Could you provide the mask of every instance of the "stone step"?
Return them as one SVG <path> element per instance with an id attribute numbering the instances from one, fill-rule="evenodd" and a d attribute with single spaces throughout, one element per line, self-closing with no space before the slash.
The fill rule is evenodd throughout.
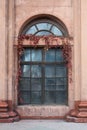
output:
<path id="1" fill-rule="evenodd" d="M 78 108 L 87 108 L 87 102 L 83 101 L 85 102 L 81 102 L 78 106 Z"/>
<path id="2" fill-rule="evenodd" d="M 18 115 L 14 112 L 12 111 L 11 111 L 9 112 L 8 113 L 10 117 L 14 117 Z"/>
<path id="3" fill-rule="evenodd" d="M 10 123 L 14 121 L 15 120 L 9 118 L 7 119 L 0 119 L 0 123 Z"/>
<path id="4" fill-rule="evenodd" d="M 0 119 L 0 123 L 10 123 L 19 121 L 19 116 L 17 116 L 13 118 L 9 118 L 5 119 L 7 118 L 4 119 Z"/>
<path id="5" fill-rule="evenodd" d="M 0 112 L 7 112 L 9 110 L 6 108 L 0 108 Z"/>
<path id="6" fill-rule="evenodd" d="M 84 117 L 82 118 L 87 118 L 87 112 L 81 111 L 83 112 L 78 112 L 77 117 L 82 117 L 80 118 Z"/>
<path id="7" fill-rule="evenodd" d="M 79 118 L 75 117 L 67 116 L 66 121 L 69 122 L 82 123 L 87 123 L 87 118 L 80 118 L 82 117 Z"/>
<path id="8" fill-rule="evenodd" d="M 87 108 L 79 108 L 80 113 L 82 111 L 83 111 L 87 112 Z"/>
<path id="9" fill-rule="evenodd" d="M 9 116 L 8 112 L 0 112 L 0 118 L 8 118 Z"/>
<path id="10" fill-rule="evenodd" d="M 6 102 L 0 101 L 0 108 L 7 108 L 8 106 L 8 104 Z"/>

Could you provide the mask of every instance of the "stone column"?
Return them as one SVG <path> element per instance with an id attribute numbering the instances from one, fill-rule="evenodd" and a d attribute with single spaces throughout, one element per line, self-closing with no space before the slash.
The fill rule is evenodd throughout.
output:
<path id="1" fill-rule="evenodd" d="M 77 15 L 81 16 L 79 18 L 80 24 L 80 28 L 77 28 L 77 31 L 81 33 L 78 34 L 80 34 L 80 38 L 79 36 L 77 37 L 81 39 L 80 40 L 79 45 L 79 49 L 78 47 L 77 52 L 80 51 L 80 56 L 79 54 L 80 62 L 80 63 L 78 67 L 81 67 L 76 69 L 80 69 L 79 74 L 77 78 L 81 79 L 79 80 L 79 84 L 80 83 L 78 88 L 76 92 L 77 93 L 76 95 L 80 94 L 79 95 L 79 99 L 75 102 L 75 107 L 74 109 L 70 111 L 69 116 L 67 116 L 67 121 L 82 122 L 87 122 L 87 68 L 86 70 L 87 66 L 87 0 L 80 0 L 78 4 L 80 8 L 79 7 L 80 12 L 81 13 Z M 78 96 L 74 97 L 77 99 L 76 97 Z M 78 13 L 78 10 L 77 11 Z M 76 83 L 76 80 L 75 81 Z"/>
<path id="2" fill-rule="evenodd" d="M 81 67 L 82 75 L 81 76 L 82 82 L 81 85 L 82 83 L 81 92 L 81 100 L 83 101 L 87 101 L 87 0 L 81 0 Z"/>
<path id="3" fill-rule="evenodd" d="M 0 122 L 9 122 L 18 121 L 19 119 L 19 115 L 18 117 L 17 112 L 14 111 L 15 108 L 13 106 L 13 91 L 14 93 L 13 88 L 14 88 L 12 83 L 13 75 L 13 49 L 14 33 L 13 34 L 14 26 L 14 0 L 0 0 L 0 55 L 1 53 L 0 58 L 0 74 L 1 72 L 0 77 Z"/>
<path id="4" fill-rule="evenodd" d="M 0 0 L 0 100 L 6 100 L 7 98 L 7 65 L 6 61 L 7 63 L 6 58 L 6 25 L 5 20 L 6 12 L 4 11 L 6 11 L 5 7 L 6 1 L 4 0 Z"/>

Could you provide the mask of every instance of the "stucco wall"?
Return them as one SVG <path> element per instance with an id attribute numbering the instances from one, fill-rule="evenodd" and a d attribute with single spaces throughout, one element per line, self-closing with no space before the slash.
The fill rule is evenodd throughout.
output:
<path id="1" fill-rule="evenodd" d="M 6 82 L 7 84 L 7 80 L 6 69 L 7 71 L 6 66 L 6 24 L 5 19 L 6 21 L 6 15 L 5 4 L 6 4 L 5 0 L 1 0 L 0 3 L 0 99 L 4 100 L 7 98 L 7 94 L 6 90 L 7 92 L 7 87 Z"/>
<path id="2" fill-rule="evenodd" d="M 45 0 L 38 0 L 36 1 L 32 0 L 17 0 L 16 3 L 16 21 L 15 19 L 16 25 L 16 37 L 17 37 L 22 26 L 26 25 L 26 21 L 31 19 L 36 16 L 43 14 L 52 15 L 59 19 L 64 23 L 68 30 L 70 36 L 73 36 L 73 5 L 72 0 L 64 0 L 66 1 L 60 0 L 49 0 L 45 2 L 43 1 Z M 73 83 L 70 83 L 68 89 L 69 93 L 68 98 L 68 102 L 69 106 L 31 106 L 33 105 L 25 106 L 18 106 L 17 111 L 23 116 L 54 116 L 64 116 L 69 110 L 71 108 L 74 106 L 74 88 Z M 72 61 L 73 63 L 73 60 Z"/>
<path id="3" fill-rule="evenodd" d="M 5 0 L 1 0 L 0 3 L 0 34 L 1 32 L 0 39 L 0 52 L 1 56 L 0 61 L 0 99 L 3 100 L 12 100 L 14 104 L 16 103 L 17 105 L 17 89 L 15 84 L 16 80 L 16 70 L 17 72 L 16 66 L 17 68 L 16 60 L 15 58 L 17 57 L 16 52 L 13 45 L 17 43 L 17 38 L 20 31 L 20 30 L 24 24 L 25 25 L 28 20 L 38 15 L 43 14 L 53 15 L 54 16 L 61 20 L 66 26 L 69 32 L 69 35 L 73 37 L 73 43 L 72 41 L 73 47 L 72 45 L 73 50 L 72 59 L 72 66 L 73 66 L 72 70 L 73 78 L 73 82 L 69 84 L 69 107 L 64 109 L 63 107 L 61 111 L 65 110 L 65 112 L 74 107 L 74 101 L 83 100 L 87 100 L 87 68 L 86 70 L 87 63 L 87 59 L 86 52 L 87 48 L 86 39 L 87 17 L 86 19 L 87 1 L 85 0 L 48 0 L 44 2 L 44 0 L 8 0 L 10 1 Z M 61 106 L 59 109 L 59 115 L 63 115 L 64 113 L 60 111 Z"/>

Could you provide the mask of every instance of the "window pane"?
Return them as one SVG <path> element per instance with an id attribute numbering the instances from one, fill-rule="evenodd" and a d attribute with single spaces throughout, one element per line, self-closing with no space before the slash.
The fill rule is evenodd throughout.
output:
<path id="1" fill-rule="evenodd" d="M 33 26 L 29 28 L 26 32 L 26 34 L 34 34 L 37 30 L 35 26 Z"/>
<path id="2" fill-rule="evenodd" d="M 50 48 L 47 52 L 46 50 L 45 57 L 45 61 L 50 62 L 54 62 L 55 60 L 55 50 L 53 49 L 50 50 Z"/>
<path id="3" fill-rule="evenodd" d="M 56 90 L 56 86 L 54 85 L 46 85 L 45 88 L 45 90 L 51 91 L 54 90 L 52 91 Z"/>
<path id="4" fill-rule="evenodd" d="M 45 81 L 45 90 L 50 90 L 48 91 L 55 90 L 56 90 L 55 82 L 55 78 L 46 78 Z"/>
<path id="5" fill-rule="evenodd" d="M 32 104 L 41 104 L 41 92 L 32 92 L 32 102 L 31 100 Z"/>
<path id="6" fill-rule="evenodd" d="M 31 103 L 30 102 L 30 92 L 24 91 L 25 92 L 21 91 L 21 101 L 20 105 L 27 104 Z"/>
<path id="7" fill-rule="evenodd" d="M 60 91 L 56 92 L 56 103 L 59 104 L 64 104 L 62 105 L 67 104 L 67 95 L 66 91 Z"/>
<path id="8" fill-rule="evenodd" d="M 41 77 L 41 66 L 39 65 L 32 65 L 31 70 L 31 75 L 34 79 L 34 77 L 38 78 L 36 77 Z"/>
<path id="9" fill-rule="evenodd" d="M 47 104 L 67 104 L 67 68 L 65 64 L 64 63 L 58 64 L 64 60 L 63 57 L 62 51 L 60 48 L 56 49 L 52 49 L 52 48 L 47 51 L 43 51 L 42 53 L 42 47 L 40 50 L 40 48 L 36 49 L 32 48 L 26 49 L 25 47 L 24 53 L 21 58 L 22 61 L 24 61 L 26 62 L 22 62 L 21 68 L 22 72 L 21 78 L 19 82 L 20 92 L 20 96 L 22 99 L 22 103 L 19 102 L 19 104 L 44 104 L 42 103 Z M 43 53 L 43 61 L 42 59 L 42 55 Z"/>
<path id="10" fill-rule="evenodd" d="M 65 61 L 64 60 L 62 49 L 61 51 L 60 49 L 56 51 L 56 61 L 63 62 L 61 61 Z"/>
<path id="11" fill-rule="evenodd" d="M 30 61 L 30 50 L 29 49 L 25 49 L 22 56 L 21 55 L 21 60 L 24 61 Z"/>
<path id="12" fill-rule="evenodd" d="M 56 78 L 56 85 L 66 85 L 66 78 Z"/>
<path id="13" fill-rule="evenodd" d="M 55 67 L 54 66 L 46 65 L 45 68 L 45 77 L 55 77 Z"/>
<path id="14" fill-rule="evenodd" d="M 45 85 L 55 85 L 55 78 L 46 78 L 45 81 Z"/>
<path id="15" fill-rule="evenodd" d="M 48 23 L 38 23 L 40 24 L 36 24 L 39 30 L 50 30 L 50 28 L 52 25 Z"/>
<path id="16" fill-rule="evenodd" d="M 37 33 L 36 32 L 36 36 L 40 36 L 47 35 L 51 35 L 53 34 L 47 31 L 41 31 Z"/>
<path id="17" fill-rule="evenodd" d="M 19 84 L 21 90 L 30 90 L 30 79 L 26 78 L 21 78 Z"/>
<path id="18" fill-rule="evenodd" d="M 34 91 L 40 91 L 41 89 L 41 79 L 35 78 L 37 79 L 31 79 L 31 89 Z"/>
<path id="19" fill-rule="evenodd" d="M 56 67 L 56 77 L 66 77 L 67 72 L 66 67 L 63 67 L 59 66 L 61 67 Z"/>
<path id="20" fill-rule="evenodd" d="M 64 85 L 56 85 L 56 90 L 66 90 L 66 86 Z"/>
<path id="21" fill-rule="evenodd" d="M 35 50 L 34 48 L 32 51 L 32 61 L 41 61 L 42 59 L 42 50 L 38 49 Z"/>
<path id="22" fill-rule="evenodd" d="M 56 96 L 55 91 L 47 91 L 49 92 L 45 92 L 45 102 L 43 103 L 48 104 L 56 103 L 55 102 L 55 94 Z"/>
<path id="23" fill-rule="evenodd" d="M 30 77 L 30 65 L 22 65 L 21 67 L 22 73 L 22 77 Z"/>
<path id="24" fill-rule="evenodd" d="M 53 34 L 58 36 L 62 36 L 63 35 L 61 31 L 55 26 L 53 26 L 51 31 L 52 31 Z"/>

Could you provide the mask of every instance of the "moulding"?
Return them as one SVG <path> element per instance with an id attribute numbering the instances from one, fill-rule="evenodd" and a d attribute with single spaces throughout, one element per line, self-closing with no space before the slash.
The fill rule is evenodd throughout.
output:
<path id="1" fill-rule="evenodd" d="M 20 119 L 39 119 L 43 120 L 44 118 L 44 120 L 49 119 L 47 120 L 55 119 L 53 120 L 60 119 L 64 119 L 66 117 L 62 116 L 21 116 L 20 114 Z"/>
<path id="2" fill-rule="evenodd" d="M 18 113 L 14 110 L 12 108 L 12 101 L 0 101 L 0 122 L 3 123 L 8 123 L 16 121 L 19 121 L 19 117 Z"/>
<path id="3" fill-rule="evenodd" d="M 71 110 L 70 111 L 66 116 L 66 121 L 71 122 L 85 123 L 87 123 L 87 101 L 76 101 L 75 104 L 75 108 Z"/>

